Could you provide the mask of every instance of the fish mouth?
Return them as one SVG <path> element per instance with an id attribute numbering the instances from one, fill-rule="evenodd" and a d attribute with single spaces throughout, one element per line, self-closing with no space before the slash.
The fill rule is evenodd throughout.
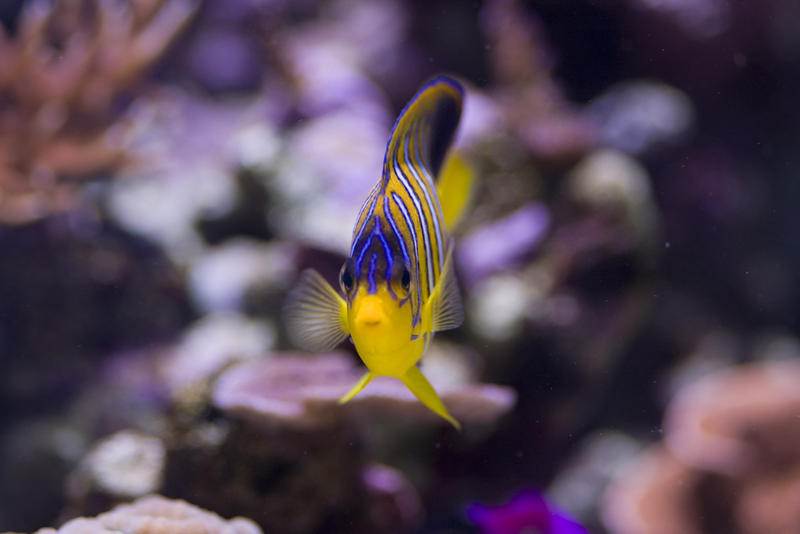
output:
<path id="1" fill-rule="evenodd" d="M 355 323 L 360 327 L 371 329 L 375 329 L 388 323 L 388 317 L 384 310 L 381 299 L 373 296 L 369 296 L 364 298 L 357 312 L 355 319 Z"/>
<path id="2" fill-rule="evenodd" d="M 375 330 L 388 323 L 386 317 L 382 314 L 368 314 L 359 314 L 356 319 L 356 324 L 360 327 L 371 330 Z"/>

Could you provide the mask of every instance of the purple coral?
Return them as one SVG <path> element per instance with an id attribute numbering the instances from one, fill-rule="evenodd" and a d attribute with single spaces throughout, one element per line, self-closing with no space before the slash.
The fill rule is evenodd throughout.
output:
<path id="1" fill-rule="evenodd" d="M 498 221 L 480 228 L 464 238 L 456 252 L 458 262 L 467 283 L 474 284 L 491 274 L 512 266 L 535 248 L 542 240 L 549 229 L 550 217 L 548 210 L 540 204 L 531 203 Z"/>
<path id="2" fill-rule="evenodd" d="M 467 517 L 478 527 L 482 534 L 520 534 L 531 531 L 546 534 L 588 534 L 588 530 L 562 511 L 551 504 L 538 492 L 534 490 L 525 490 L 516 494 L 508 503 L 497 506 L 488 506 L 481 504 L 474 504 L 467 509 Z"/>

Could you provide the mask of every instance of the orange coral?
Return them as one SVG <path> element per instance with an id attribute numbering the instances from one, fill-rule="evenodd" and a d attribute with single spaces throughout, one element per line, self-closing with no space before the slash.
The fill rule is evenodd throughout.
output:
<path id="1" fill-rule="evenodd" d="M 33 2 L 27 4 L 18 21 L 17 35 L 13 39 L 0 29 L 0 222 L 21 223 L 67 208 L 74 202 L 78 178 L 110 170 L 123 163 L 125 156 L 120 137 L 119 119 L 112 110 L 115 98 L 151 66 L 188 22 L 196 7 L 194 0 L 133 0 L 123 3 L 94 0 L 62 0 L 53 3 Z"/>

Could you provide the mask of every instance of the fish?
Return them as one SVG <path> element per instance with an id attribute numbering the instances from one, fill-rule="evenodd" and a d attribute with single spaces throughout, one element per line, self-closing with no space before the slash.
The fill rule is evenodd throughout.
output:
<path id="1" fill-rule="evenodd" d="M 297 286 L 289 293 L 285 310 L 287 331 L 296 344 L 309 351 L 320 352 L 331 350 L 349 337 L 368 371 L 339 402 L 346 403 L 358 394 L 377 376 L 397 377 L 428 408 L 460 430 L 460 424 L 450 413 L 417 364 L 437 332 L 457 328 L 463 323 L 463 309 L 453 267 L 453 240 L 447 233 L 463 215 L 469 202 L 472 178 L 469 167 L 458 153 L 448 154 L 460 120 L 465 91 L 456 79 L 441 75 L 424 84 L 399 115 L 388 141 L 380 178 L 367 196 L 356 218 L 350 251 L 339 273 L 340 294 L 316 270 L 306 270 L 300 276 Z"/>

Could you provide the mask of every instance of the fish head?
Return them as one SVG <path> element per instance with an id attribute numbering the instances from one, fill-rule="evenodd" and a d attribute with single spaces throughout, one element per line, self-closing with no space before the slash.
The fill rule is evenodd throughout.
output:
<path id="1" fill-rule="evenodd" d="M 393 354 L 401 350 L 411 342 L 414 331 L 414 318 L 410 296 L 415 282 L 409 269 L 400 257 L 399 261 L 394 261 L 389 268 L 372 270 L 371 275 L 365 272 L 359 276 L 355 271 L 353 259 L 348 259 L 343 266 L 340 275 L 340 282 L 348 307 L 348 329 L 359 352 L 364 358 L 365 353 L 380 355 Z"/>

